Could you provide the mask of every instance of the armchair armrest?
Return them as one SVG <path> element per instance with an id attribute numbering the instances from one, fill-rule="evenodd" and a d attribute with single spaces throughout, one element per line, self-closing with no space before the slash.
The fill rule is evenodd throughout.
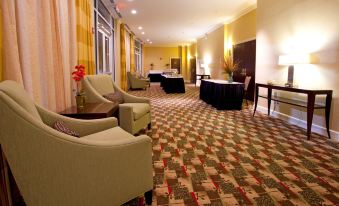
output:
<path id="1" fill-rule="evenodd" d="M 51 112 L 45 109 L 40 106 L 36 105 L 36 107 L 44 123 L 50 126 L 52 126 L 53 125 L 55 121 L 60 120 L 64 122 L 71 129 L 78 132 L 80 136 L 84 136 L 105 130 L 113 127 L 118 126 L 118 122 L 116 118 L 114 117 L 106 118 L 102 119 L 88 120 L 84 120 L 76 119 L 60 115 L 56 113 Z"/>
<path id="2" fill-rule="evenodd" d="M 124 99 L 124 102 L 127 103 L 149 103 L 150 105 L 150 100 L 149 98 L 139 97 L 132 95 L 129 94 L 124 91 L 118 87 L 114 84 L 113 85 L 115 90 L 120 92 L 122 95 Z"/>

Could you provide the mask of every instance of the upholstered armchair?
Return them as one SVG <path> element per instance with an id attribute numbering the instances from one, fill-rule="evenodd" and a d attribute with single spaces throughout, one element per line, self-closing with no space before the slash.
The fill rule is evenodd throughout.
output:
<path id="1" fill-rule="evenodd" d="M 150 130 L 151 125 L 151 121 L 150 100 L 147 98 L 137 97 L 129 94 L 119 88 L 113 81 L 111 75 L 100 74 L 102 75 L 86 75 L 83 80 L 83 86 L 85 93 L 87 102 L 93 102 L 91 103 L 100 102 L 109 102 L 111 101 L 103 97 L 106 94 L 117 92 L 121 94 L 123 98 L 123 103 L 119 104 L 119 126 L 131 134 L 135 134 L 139 131 L 147 126 Z"/>
<path id="2" fill-rule="evenodd" d="M 24 199 L 26 205 L 43 206 L 70 206 L 77 205 L 88 206 L 99 205 L 103 206 L 120 205 L 146 192 L 146 201 L 151 202 L 151 191 L 153 186 L 152 175 L 152 159 L 151 138 L 145 135 L 135 137 L 118 127 L 116 118 L 110 118 L 94 120 L 78 120 L 59 115 L 34 104 L 21 86 L 12 81 L 0 82 L 0 144 L 12 172 L 13 176 Z M 67 135 L 50 127 L 56 120 L 61 120 L 71 129 L 75 130 L 80 134 L 79 138 Z"/>
<path id="3" fill-rule="evenodd" d="M 145 89 L 150 85 L 150 81 L 149 79 L 139 78 L 138 78 L 134 75 L 129 72 L 127 72 L 128 84 L 130 89 Z"/>

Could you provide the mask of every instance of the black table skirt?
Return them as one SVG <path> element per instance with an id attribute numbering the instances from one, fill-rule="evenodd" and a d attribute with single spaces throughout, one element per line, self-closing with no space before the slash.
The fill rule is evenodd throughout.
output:
<path id="1" fill-rule="evenodd" d="M 243 97 L 244 91 L 244 84 L 225 84 L 208 81 L 202 80 L 200 87 L 200 99 L 211 105 L 219 110 L 241 110 L 242 108 Z"/>
<path id="2" fill-rule="evenodd" d="M 184 79 L 182 78 L 167 78 L 163 76 L 162 75 L 161 87 L 163 87 L 164 91 L 167 93 L 185 93 L 185 88 Z"/>
<path id="3" fill-rule="evenodd" d="M 150 74 L 152 73 L 148 74 L 149 79 L 150 77 L 150 82 L 161 82 L 161 80 L 162 74 L 158 73 Z"/>

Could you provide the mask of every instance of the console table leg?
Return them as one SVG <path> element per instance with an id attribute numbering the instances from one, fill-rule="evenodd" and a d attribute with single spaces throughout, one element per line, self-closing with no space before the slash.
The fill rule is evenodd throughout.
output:
<path id="1" fill-rule="evenodd" d="M 309 140 L 311 135 L 312 123 L 314 110 L 315 98 L 315 94 L 311 93 L 313 94 L 308 94 L 307 109 L 307 139 Z"/>
<path id="2" fill-rule="evenodd" d="M 259 92 L 259 88 L 256 84 L 255 93 L 255 97 L 254 106 L 253 117 L 254 117 L 257 107 L 258 100 L 259 96 L 258 97 Z"/>
<path id="3" fill-rule="evenodd" d="M 332 92 L 331 94 L 327 94 L 326 97 L 326 106 L 325 110 L 326 126 L 329 139 L 331 138 L 330 133 L 329 126 L 330 116 L 330 112 L 332 97 Z"/>
<path id="4" fill-rule="evenodd" d="M 268 88 L 268 99 L 267 97 L 268 105 L 268 116 L 270 116 L 271 101 L 272 95 L 272 89 L 270 88 Z"/>

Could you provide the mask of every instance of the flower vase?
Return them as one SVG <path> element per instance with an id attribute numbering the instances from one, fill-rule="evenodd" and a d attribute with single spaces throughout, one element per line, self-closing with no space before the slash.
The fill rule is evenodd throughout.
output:
<path id="1" fill-rule="evenodd" d="M 227 75 L 229 75 L 228 78 L 228 82 L 231 83 L 233 82 L 233 72 L 232 72 Z"/>
<path id="2" fill-rule="evenodd" d="M 76 104 L 77 108 L 82 109 L 84 108 L 85 102 L 85 96 L 83 95 L 76 95 L 75 99 L 76 97 Z"/>

